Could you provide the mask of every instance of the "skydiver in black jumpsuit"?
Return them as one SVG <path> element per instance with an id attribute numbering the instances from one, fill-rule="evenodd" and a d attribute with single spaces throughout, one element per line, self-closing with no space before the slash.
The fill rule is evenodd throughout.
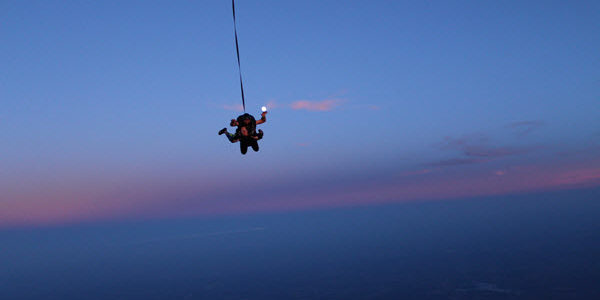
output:
<path id="1" fill-rule="evenodd" d="M 260 149 L 259 148 L 257 141 L 263 138 L 263 131 L 259 129 L 257 133 L 256 129 L 256 125 L 261 124 L 266 122 L 266 116 L 267 112 L 263 112 L 260 119 L 257 122 L 254 117 L 247 113 L 240 115 L 237 119 L 232 119 L 229 125 L 233 127 L 237 126 L 236 132 L 233 134 L 229 133 L 226 128 L 224 128 L 218 132 L 219 135 L 226 134 L 226 136 L 231 143 L 240 142 L 240 150 L 242 154 L 246 154 L 249 146 L 256 152 Z"/>

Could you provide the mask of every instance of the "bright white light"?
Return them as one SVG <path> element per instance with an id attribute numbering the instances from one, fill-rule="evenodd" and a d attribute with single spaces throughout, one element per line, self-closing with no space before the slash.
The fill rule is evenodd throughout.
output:
<path id="1" fill-rule="evenodd" d="M 262 106 L 261 110 L 263 111 L 261 112 L 266 112 L 267 110 L 266 106 Z"/>

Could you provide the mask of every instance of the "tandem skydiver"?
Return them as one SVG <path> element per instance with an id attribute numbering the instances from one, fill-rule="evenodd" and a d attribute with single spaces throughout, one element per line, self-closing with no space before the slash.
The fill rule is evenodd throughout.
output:
<path id="1" fill-rule="evenodd" d="M 262 139 L 263 135 L 263 131 L 259 129 L 257 133 L 256 129 L 256 125 L 261 124 L 266 122 L 266 108 L 264 108 L 261 117 L 258 121 L 251 115 L 247 113 L 241 115 L 236 119 L 232 119 L 229 125 L 233 127 L 238 126 L 234 134 L 229 133 L 225 127 L 218 132 L 219 135 L 225 134 L 229 141 L 232 143 L 240 142 L 240 150 L 242 154 L 246 154 L 249 146 L 256 152 L 259 151 L 258 140 Z"/>

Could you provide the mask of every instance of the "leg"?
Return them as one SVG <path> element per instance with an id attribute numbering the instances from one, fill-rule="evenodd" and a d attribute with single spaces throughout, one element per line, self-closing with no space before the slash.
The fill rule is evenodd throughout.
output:
<path id="1" fill-rule="evenodd" d="M 219 135 L 225 134 L 228 139 L 231 143 L 234 143 L 238 141 L 239 139 L 239 134 L 236 130 L 236 133 L 234 134 L 229 133 L 225 127 L 218 132 Z"/>
<path id="2" fill-rule="evenodd" d="M 248 147 L 249 146 L 247 142 L 245 141 L 240 141 L 240 149 L 241 153 L 245 155 L 247 153 Z"/>
<path id="3" fill-rule="evenodd" d="M 232 134 L 226 131 L 225 132 L 226 136 L 231 143 L 234 143 L 238 141 L 239 140 L 237 135 L 236 134 Z"/>
<path id="4" fill-rule="evenodd" d="M 259 150 L 259 146 L 256 140 L 252 140 L 250 144 L 252 148 L 255 152 L 258 152 Z"/>

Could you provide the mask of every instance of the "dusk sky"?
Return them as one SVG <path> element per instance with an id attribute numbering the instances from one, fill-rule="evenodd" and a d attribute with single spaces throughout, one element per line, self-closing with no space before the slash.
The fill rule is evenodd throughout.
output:
<path id="1" fill-rule="evenodd" d="M 257 117 L 263 104 L 269 108 L 260 151 L 241 155 L 238 146 L 216 133 L 242 112 L 230 1 L 1 1 L 0 9 L 0 228 L 114 220 L 173 218 L 297 210 L 415 201 L 449 201 L 461 197 L 514 194 L 600 186 L 600 1 L 254 1 L 236 1 L 239 41 L 247 111 Z"/>

